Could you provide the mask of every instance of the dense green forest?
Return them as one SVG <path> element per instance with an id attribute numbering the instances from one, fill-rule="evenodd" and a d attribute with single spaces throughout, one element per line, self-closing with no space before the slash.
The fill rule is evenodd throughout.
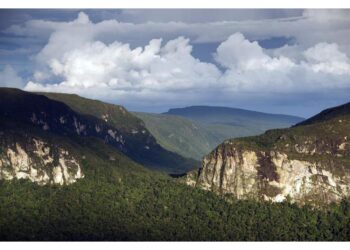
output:
<path id="1" fill-rule="evenodd" d="M 85 178 L 70 186 L 46 186 L 42 187 L 28 181 L 0 181 L 0 240 L 7 240 L 258 240 L 350 240 L 350 201 L 344 201 L 337 205 L 333 204 L 325 210 L 319 210 L 287 203 L 276 204 L 237 200 L 226 201 L 213 193 L 189 187 L 165 175 L 149 171 L 121 156 L 114 164 L 106 164 L 87 155 Z"/>

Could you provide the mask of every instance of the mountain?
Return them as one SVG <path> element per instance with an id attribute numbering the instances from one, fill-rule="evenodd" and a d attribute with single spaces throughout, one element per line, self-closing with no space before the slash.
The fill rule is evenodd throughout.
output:
<path id="1" fill-rule="evenodd" d="M 7 241 L 114 241 L 204 240 L 242 241 L 263 240 L 348 240 L 350 233 L 348 225 L 350 218 L 350 201 L 346 200 L 325 210 L 318 210 L 307 206 L 301 207 L 285 202 L 281 203 L 257 202 L 253 200 L 226 199 L 211 192 L 185 185 L 182 178 L 170 178 L 167 174 L 147 168 L 132 160 L 133 154 L 127 154 L 131 149 L 139 150 L 138 145 L 128 144 L 127 131 L 131 129 L 127 119 L 121 119 L 114 126 L 107 122 L 115 119 L 108 112 L 108 117 L 102 112 L 107 121 L 95 115 L 83 114 L 83 109 L 79 112 L 61 102 L 50 99 L 42 95 L 11 89 L 0 89 L 0 241 Z M 85 100 L 86 104 L 95 103 L 79 97 L 62 95 L 61 98 L 71 98 L 77 102 Z M 70 106 L 82 107 L 73 100 Z M 91 112 L 102 107 L 95 106 Z M 138 139 L 143 147 L 145 141 Z"/>
<path id="2" fill-rule="evenodd" d="M 301 204 L 312 204 L 318 206 L 340 201 L 350 195 L 350 111 L 347 104 L 325 111 L 291 128 L 286 129 L 268 130 L 264 135 L 228 140 L 219 146 L 204 158 L 201 169 L 190 173 L 187 177 L 187 183 L 220 194 L 241 199 L 248 198 L 278 202 L 287 200 Z"/>
<path id="3" fill-rule="evenodd" d="M 56 135 L 68 136 L 73 138 L 78 137 L 92 137 L 97 138 L 112 146 L 135 161 L 151 168 L 162 170 L 171 173 L 181 173 L 194 167 L 197 163 L 196 161 L 182 157 L 172 152 L 166 150 L 162 148 L 144 126 L 143 122 L 128 112 L 122 107 L 91 100 L 74 95 L 56 94 L 47 95 L 51 97 L 49 98 L 40 94 L 29 93 L 15 89 L 8 89 L 2 88 L 0 91 L 0 116 L 3 121 L 17 123 L 21 126 L 26 125 L 31 126 Z M 62 101 L 56 101 L 62 98 Z"/>
<path id="4" fill-rule="evenodd" d="M 291 116 L 269 114 L 239 109 L 220 107 L 194 106 L 185 108 L 171 109 L 167 112 L 162 114 L 142 113 L 133 113 L 138 117 L 144 121 L 145 125 L 155 138 L 160 145 L 170 151 L 175 152 L 183 156 L 200 160 L 218 145 L 227 139 L 245 136 L 249 136 L 264 133 L 267 129 L 288 127 L 297 123 L 303 120 L 303 118 Z"/>

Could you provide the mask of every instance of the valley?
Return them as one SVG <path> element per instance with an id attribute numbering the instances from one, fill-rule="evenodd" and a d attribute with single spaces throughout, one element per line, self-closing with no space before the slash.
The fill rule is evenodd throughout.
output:
<path id="1" fill-rule="evenodd" d="M 231 127 L 227 131 L 237 131 L 231 136 L 216 133 L 212 128 L 219 121 L 207 113 L 200 118 L 190 117 L 180 112 L 170 111 L 166 114 L 133 113 L 120 106 L 69 94 L 45 93 L 32 93 L 10 88 L 0 88 L 0 239 L 6 241 L 18 240 L 41 241 L 130 240 L 138 241 L 181 240 L 225 241 L 298 240 L 348 240 L 350 236 L 349 165 L 349 135 L 350 111 L 349 104 L 329 110 L 307 120 L 286 116 L 257 113 L 255 118 L 249 112 L 249 120 L 246 113 L 241 117 L 221 115 L 220 126 L 224 126 L 236 119 L 240 126 L 247 128 L 248 137 Z M 247 127 L 246 123 L 256 124 L 260 129 Z M 212 121 L 202 121 L 205 116 Z"/>
<path id="2" fill-rule="evenodd" d="M 241 109 L 222 107 L 200 106 L 191 106 L 191 107 L 172 109 L 162 114 L 142 113 L 135 113 L 135 115 L 145 122 L 146 126 L 156 139 L 164 148 L 177 153 L 183 156 L 200 160 L 207 154 L 226 139 L 260 134 L 269 129 L 276 128 L 283 128 L 291 126 L 303 120 L 303 118 L 292 116 L 270 114 Z"/>

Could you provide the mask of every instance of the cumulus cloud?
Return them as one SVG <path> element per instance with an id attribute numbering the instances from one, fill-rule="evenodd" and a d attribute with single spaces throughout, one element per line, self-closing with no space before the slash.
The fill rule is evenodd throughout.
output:
<path id="1" fill-rule="evenodd" d="M 305 57 L 311 65 L 310 66 L 315 73 L 321 72 L 339 75 L 350 75 L 350 61 L 346 54 L 340 51 L 337 44 L 333 43 L 332 44 L 326 43 L 319 43 L 314 46 L 308 49 L 304 53 Z"/>
<path id="2" fill-rule="evenodd" d="M 163 46 L 161 46 L 162 39 L 155 39 L 150 41 L 148 45 L 131 49 L 129 45 L 117 42 L 107 45 L 99 41 L 91 42 L 87 43 L 83 46 L 68 51 L 59 58 L 50 58 L 49 63 L 50 73 L 57 77 L 61 77 L 64 81 L 52 85 L 30 82 L 25 89 L 32 90 L 37 90 L 42 88 L 48 90 L 53 89 L 55 90 L 72 88 L 97 90 L 95 88 L 108 88 L 112 90 L 136 92 L 143 91 L 173 91 L 186 90 L 197 87 L 207 87 L 211 84 L 217 82 L 220 76 L 220 72 L 215 65 L 199 61 L 191 55 L 192 48 L 189 44 L 189 40 L 182 37 L 169 41 Z"/>
<path id="3" fill-rule="evenodd" d="M 24 86 L 24 82 L 22 78 L 17 75 L 17 73 L 11 65 L 6 65 L 2 71 L 0 69 L 0 86 L 5 87 L 10 87 L 21 88 Z"/>
<path id="4" fill-rule="evenodd" d="M 270 71 L 279 70 L 283 70 L 288 69 L 294 66 L 293 62 L 287 58 L 282 56 L 276 58 L 272 58 L 266 54 L 256 41 L 252 42 L 248 40 L 240 33 L 236 33 L 231 35 L 227 40 L 220 44 L 215 55 L 216 61 L 220 63 L 221 65 L 231 69 L 235 69 L 239 71 L 252 70 L 257 70 L 262 69 Z"/>
<path id="5" fill-rule="evenodd" d="M 346 54 L 340 51 L 337 44 L 319 43 L 312 47 L 300 52 L 298 57 L 303 59 L 297 60 L 282 55 L 281 50 L 270 55 L 256 42 L 252 42 L 247 39 L 240 33 L 235 33 L 218 46 L 215 56 L 216 61 L 226 68 L 221 79 L 225 86 L 233 92 L 240 92 L 244 91 L 248 92 L 273 93 L 273 92 L 296 93 L 311 91 L 324 91 L 325 89 L 340 88 L 350 88 L 350 68 L 349 59 Z"/>

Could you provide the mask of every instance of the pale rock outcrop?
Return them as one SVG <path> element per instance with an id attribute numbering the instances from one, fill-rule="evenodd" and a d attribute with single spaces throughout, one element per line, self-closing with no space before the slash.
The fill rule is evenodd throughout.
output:
<path id="1" fill-rule="evenodd" d="M 69 155 L 68 151 L 61 148 L 55 148 L 38 139 L 33 138 L 30 142 L 31 143 L 24 146 L 17 142 L 13 145 L 8 145 L 2 148 L 3 153 L 0 154 L 0 179 L 6 180 L 19 179 L 27 179 L 40 185 L 53 184 L 61 185 L 74 183 L 76 180 L 84 177 L 79 163 L 73 156 Z"/>
<path id="2" fill-rule="evenodd" d="M 324 204 L 332 202 L 336 202 L 350 195 L 350 172 L 344 168 L 340 168 L 341 172 L 332 171 L 332 169 L 320 162 L 294 159 L 290 159 L 286 153 L 272 150 L 271 151 L 251 150 L 228 144 L 222 144 L 210 154 L 205 157 L 202 164 L 202 168 L 198 172 L 192 172 L 187 175 L 187 184 L 193 186 L 212 191 L 219 194 L 231 196 L 240 199 L 245 199 L 250 198 L 260 200 L 265 200 L 275 202 L 281 202 L 286 200 L 303 204 Z M 307 154 L 313 153 L 301 146 L 297 151 L 301 151 Z"/>
<path id="3" fill-rule="evenodd" d="M 73 124 L 75 128 L 76 132 L 78 135 L 85 134 L 86 134 L 85 128 L 86 130 L 86 125 L 80 123 L 76 117 L 73 117 Z"/>

